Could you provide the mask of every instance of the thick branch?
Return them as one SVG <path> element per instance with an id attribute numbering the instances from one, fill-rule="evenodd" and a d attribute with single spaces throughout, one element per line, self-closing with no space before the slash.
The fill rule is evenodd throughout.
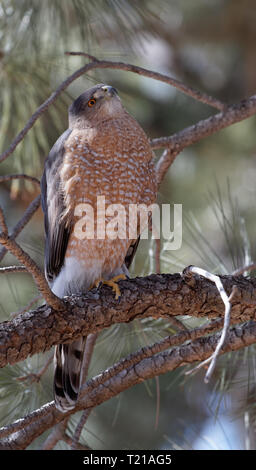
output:
<path id="1" fill-rule="evenodd" d="M 153 149 L 156 149 L 166 147 L 174 151 L 179 151 L 190 145 L 191 145 L 208 136 L 226 127 L 250 117 L 256 113 L 256 95 L 254 95 L 249 98 L 238 103 L 228 106 L 225 111 L 216 114 L 193 125 L 188 127 L 177 133 L 171 136 L 152 139 L 151 144 Z"/>
<path id="2" fill-rule="evenodd" d="M 101 288 L 100 294 L 94 290 L 81 297 L 73 296 L 65 300 L 66 311 L 62 312 L 58 311 L 46 305 L 40 307 L 35 310 L 22 315 L 9 322 L 3 322 L 0 326 L 0 367 L 18 362 L 33 354 L 45 351 L 55 344 L 67 342 L 90 333 L 95 333 L 116 323 L 129 322 L 136 318 L 155 317 L 166 317 L 184 315 L 213 318 L 223 317 L 224 313 L 223 303 L 218 294 L 216 287 L 209 280 L 199 277 L 188 279 L 178 274 L 163 274 L 128 280 L 120 281 L 121 293 L 122 293 L 120 302 L 115 300 L 111 289 L 105 286 Z M 227 293 L 231 293 L 233 285 L 237 286 L 236 292 L 232 302 L 231 318 L 240 322 L 256 318 L 256 280 L 242 277 L 220 276 L 224 287 Z"/>

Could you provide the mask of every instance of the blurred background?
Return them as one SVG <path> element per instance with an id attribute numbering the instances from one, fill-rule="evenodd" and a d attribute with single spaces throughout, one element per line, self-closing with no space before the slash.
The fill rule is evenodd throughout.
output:
<path id="1" fill-rule="evenodd" d="M 86 62 L 85 58 L 64 56 L 65 50 L 89 52 L 99 58 L 133 63 L 177 78 L 230 104 L 255 94 L 256 84 L 255 44 L 256 40 L 256 5 L 254 0 L 195 0 L 191 2 L 183 0 L 143 0 L 136 2 L 121 0 L 1 0 L 0 8 L 0 152 L 7 147 L 35 110 L 65 78 Z M 95 449 L 256 449 L 255 362 L 255 347 L 220 357 L 213 379 L 207 387 L 203 381 L 204 372 L 185 378 L 183 368 L 139 385 L 93 410 L 80 440 Z M 180 250 L 167 252 L 161 244 L 161 272 L 179 272 L 187 265 L 194 264 L 217 273 L 228 273 L 255 260 L 255 200 L 256 196 L 255 121 L 254 117 L 230 127 L 188 148 L 178 156 L 160 187 L 159 203 L 183 204 L 183 242 Z M 67 127 L 67 108 L 74 98 L 95 83 L 104 82 L 116 87 L 125 106 L 138 120 L 150 138 L 169 135 L 215 113 L 214 109 L 193 100 L 167 85 L 124 71 L 96 70 L 74 82 L 41 117 L 15 151 L 1 166 L 1 174 L 26 173 L 40 178 L 45 158 L 56 139 Z M 38 383 L 18 379 L 41 369 L 52 353 L 48 352 L 13 366 L 2 369 L 0 375 L 0 425 L 9 423 L 52 399 L 52 366 L 48 368 Z M 175 328 L 162 320 L 148 320 L 114 327 L 99 336 L 89 373 L 93 376 L 130 352 L 158 340 L 167 334 L 175 333 Z M 8 320 L 12 313 L 23 310 L 38 294 L 29 274 L 24 274 L 0 275 L 0 321 Z M 28 205 L 39 192 L 34 183 L 15 180 L 11 183 L 0 184 L 0 198 L 10 229 L 15 225 Z M 17 239 L 23 248 L 43 267 L 44 241 L 41 208 Z M 132 269 L 133 276 L 154 272 L 153 242 L 143 240 L 140 245 Z M 15 264 L 16 260 L 7 253 L 0 266 Z M 75 414 L 69 422 L 68 432 L 72 433 L 79 417 Z M 38 449 L 47 436 L 47 432 L 29 447 Z M 199 322 L 192 318 L 183 318 L 187 327 L 195 327 Z M 57 448 L 69 448 L 62 441 Z"/>

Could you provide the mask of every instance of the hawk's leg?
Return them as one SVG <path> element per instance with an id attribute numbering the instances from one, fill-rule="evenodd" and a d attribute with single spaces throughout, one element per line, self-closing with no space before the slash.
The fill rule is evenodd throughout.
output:
<path id="1" fill-rule="evenodd" d="M 102 278 L 97 279 L 94 283 L 92 287 L 93 288 L 94 287 L 98 288 L 100 285 L 104 284 L 110 286 L 115 293 L 115 299 L 117 299 L 117 300 L 121 297 L 121 293 L 117 282 L 120 280 L 128 279 L 126 278 L 128 277 L 124 274 L 120 274 L 120 275 L 115 276 L 111 279 L 110 280 L 106 280 Z"/>

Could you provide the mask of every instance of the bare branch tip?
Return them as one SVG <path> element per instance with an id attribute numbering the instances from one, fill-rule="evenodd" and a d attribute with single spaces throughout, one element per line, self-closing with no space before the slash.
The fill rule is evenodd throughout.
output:
<path id="1" fill-rule="evenodd" d="M 67 51 L 65 51 L 65 55 L 72 56 L 83 56 L 87 58 L 93 62 L 100 62 L 99 59 L 98 59 L 94 56 L 90 54 L 83 52 Z"/>
<path id="2" fill-rule="evenodd" d="M 2 228 L 2 233 L 0 235 L 1 243 L 7 238 L 8 234 L 8 229 L 5 218 L 4 212 L 1 206 L 0 207 L 0 225 Z"/>

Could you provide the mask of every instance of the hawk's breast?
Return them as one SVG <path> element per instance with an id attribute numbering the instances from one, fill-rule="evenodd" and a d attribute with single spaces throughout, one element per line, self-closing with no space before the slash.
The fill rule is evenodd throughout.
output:
<path id="1" fill-rule="evenodd" d="M 68 223 L 73 223 L 73 230 L 70 237 L 65 257 L 75 257 L 87 269 L 93 269 L 93 266 L 99 266 L 100 274 L 113 271 L 122 265 L 130 243 L 128 227 L 129 219 L 129 204 L 143 204 L 149 205 L 155 201 L 156 195 L 156 183 L 152 152 L 147 138 L 144 132 L 137 123 L 129 114 L 125 112 L 125 118 L 102 122 L 97 128 L 73 130 L 65 145 L 65 153 L 61 173 L 61 179 L 65 197 L 68 216 Z M 114 204 L 122 205 L 126 217 L 126 230 L 123 231 L 124 237 L 113 240 L 106 237 L 102 239 L 97 238 L 97 206 L 99 209 L 99 200 L 103 201 L 104 196 L 105 209 Z M 80 204 L 89 204 L 93 211 L 94 219 L 94 237 L 90 239 L 77 237 L 75 227 L 78 220 L 75 214 Z M 111 222 L 111 217 L 106 214 L 104 223 L 107 228 Z"/>

